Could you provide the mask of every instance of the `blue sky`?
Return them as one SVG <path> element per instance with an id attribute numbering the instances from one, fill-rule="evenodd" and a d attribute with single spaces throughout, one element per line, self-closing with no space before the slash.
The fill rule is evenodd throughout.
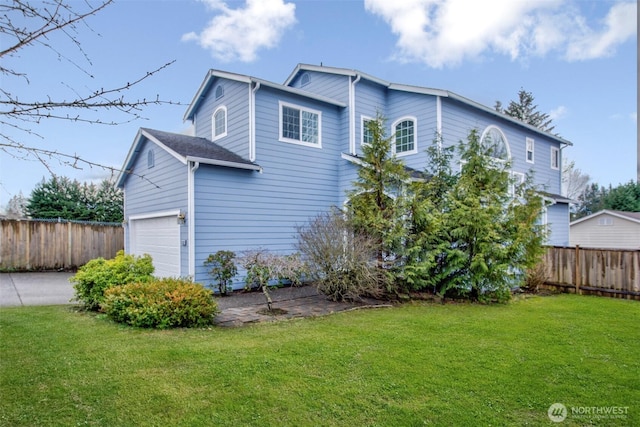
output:
<path id="1" fill-rule="evenodd" d="M 298 63 L 318 64 L 359 70 L 392 82 L 445 89 L 492 107 L 498 99 L 506 106 L 522 88 L 533 93 L 540 111 L 553 115 L 556 132 L 575 144 L 563 153 L 596 183 L 616 185 L 636 178 L 637 128 L 637 5 L 635 1 L 579 0 L 396 0 L 336 1 L 309 0 L 185 1 L 118 0 L 78 28 L 76 35 L 87 57 L 63 34 L 52 35 L 50 41 L 61 55 L 40 46 L 29 47 L 3 62 L 3 66 L 26 73 L 29 80 L 2 76 L 2 88 L 24 99 L 65 98 L 103 88 L 122 86 L 169 62 L 175 63 L 123 94 L 130 99 L 161 97 L 184 105 L 155 105 L 141 112 L 145 119 L 128 122 L 129 117 L 116 111 L 79 112 L 85 116 L 107 122 L 126 122 L 116 125 L 97 125 L 61 120 L 44 120 L 30 127 L 36 135 L 3 127 L 2 132 L 28 146 L 55 150 L 119 169 L 140 126 L 181 133 L 188 127 L 181 118 L 210 67 L 283 83 Z M 36 159 L 20 159 L 0 151 L 0 207 L 21 190 L 27 197 L 35 185 L 50 172 Z M 76 169 L 48 160 L 52 172 L 81 180 L 94 180 L 109 176 L 100 167 Z M 83 8 L 83 1 L 71 0 L 72 5 Z M 11 151 L 20 158 L 25 153 Z"/>

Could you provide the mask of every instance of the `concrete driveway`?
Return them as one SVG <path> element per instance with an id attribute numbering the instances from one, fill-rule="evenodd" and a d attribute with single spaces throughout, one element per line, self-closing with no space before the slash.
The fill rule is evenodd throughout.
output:
<path id="1" fill-rule="evenodd" d="M 0 307 L 43 305 L 53 305 L 72 304 L 71 300 L 74 296 L 74 290 L 69 278 L 75 273 L 61 272 L 30 272 L 26 273 L 0 273 Z"/>

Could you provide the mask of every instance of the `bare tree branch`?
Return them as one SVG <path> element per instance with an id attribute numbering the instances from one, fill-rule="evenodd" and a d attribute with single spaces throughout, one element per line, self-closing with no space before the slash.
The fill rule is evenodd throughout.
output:
<path id="1" fill-rule="evenodd" d="M 35 129 L 42 120 L 49 119 L 95 124 L 114 125 L 127 123 L 144 118 L 141 114 L 144 108 L 153 105 L 182 105 L 178 102 L 161 99 L 160 95 L 148 98 L 127 98 L 126 93 L 133 88 L 176 62 L 171 61 L 120 86 L 79 91 L 71 85 L 62 82 L 74 95 L 69 98 L 60 99 L 43 93 L 41 99 L 27 100 L 8 89 L 5 82 L 0 90 L 0 149 L 15 158 L 38 160 L 52 173 L 49 161 L 56 160 L 61 164 L 78 169 L 80 164 L 116 172 L 114 168 L 75 155 L 52 150 L 37 148 L 23 144 L 15 134 L 31 135 L 43 138 Z M 81 25 L 93 32 L 86 19 L 97 14 L 112 4 L 114 0 L 102 0 L 93 4 L 88 0 L 81 2 L 73 2 L 66 0 L 47 0 L 34 2 L 29 0 L 14 0 L 6 4 L 0 4 L 0 35 L 4 38 L 0 53 L 0 74 L 8 78 L 23 79 L 30 84 L 29 74 L 17 68 L 20 61 L 8 61 L 9 58 L 18 56 L 21 51 L 39 46 L 47 49 L 85 75 L 94 78 L 87 68 L 93 65 L 89 56 L 82 47 L 79 30 Z M 83 65 L 64 53 L 64 48 L 57 46 L 60 41 L 53 34 L 60 34 L 77 49 L 87 66 Z M 122 114 L 123 119 L 105 120 L 93 116 L 100 111 L 115 111 Z"/>

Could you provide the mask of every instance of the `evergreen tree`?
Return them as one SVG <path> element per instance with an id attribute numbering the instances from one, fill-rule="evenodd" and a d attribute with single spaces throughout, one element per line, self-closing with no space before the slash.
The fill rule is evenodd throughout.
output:
<path id="1" fill-rule="evenodd" d="M 9 199 L 6 209 L 6 214 L 7 218 L 14 219 L 27 218 L 27 212 L 26 208 L 28 201 L 20 190 L 19 194 L 15 195 Z"/>
<path id="2" fill-rule="evenodd" d="M 608 188 L 594 183 L 587 187 L 579 199 L 579 207 L 575 216 L 575 220 L 584 217 L 605 209 L 632 212 L 640 212 L 640 183 L 630 181 L 615 187 L 609 186 Z"/>
<path id="3" fill-rule="evenodd" d="M 53 176 L 49 181 L 42 180 L 32 191 L 26 210 L 32 218 L 48 218 L 74 220 L 118 222 L 122 221 L 122 207 L 123 201 L 121 191 L 114 188 L 110 181 L 104 180 L 98 188 L 93 184 L 82 184 L 77 181 L 64 177 Z"/>
<path id="4" fill-rule="evenodd" d="M 391 154 L 392 139 L 385 136 L 385 120 L 379 115 L 368 123 L 368 130 L 372 136 L 370 144 L 363 145 L 362 165 L 358 170 L 358 179 L 353 183 L 354 189 L 348 192 L 349 202 L 348 209 L 350 218 L 357 232 L 364 232 L 373 238 L 378 247 L 376 259 L 382 281 L 389 283 L 400 264 L 403 250 L 403 240 L 406 235 L 405 219 L 407 214 L 406 210 L 405 185 L 410 177 L 403 162 Z"/>
<path id="5" fill-rule="evenodd" d="M 518 94 L 518 101 L 510 101 L 510 102 L 506 110 L 502 108 L 502 103 L 498 100 L 494 107 L 497 111 L 536 127 L 546 132 L 552 132 L 555 126 L 552 126 L 552 120 L 548 114 L 538 111 L 538 106 L 534 102 L 534 97 L 532 93 L 528 92 L 521 88 Z"/>
<path id="6" fill-rule="evenodd" d="M 408 287 L 414 289 L 422 289 L 430 287 L 436 292 L 438 284 L 444 280 L 443 276 L 445 259 L 444 255 L 449 241 L 448 230 L 444 227 L 445 219 L 448 213 L 447 194 L 455 184 L 457 177 L 450 168 L 456 146 L 443 147 L 441 135 L 436 134 L 432 145 L 427 148 L 428 163 L 425 172 L 425 179 L 416 181 L 411 186 L 411 191 L 409 200 L 410 212 L 410 224 L 405 246 L 405 257 L 403 273 L 403 279 Z"/>
<path id="7" fill-rule="evenodd" d="M 542 209 L 542 199 L 528 178 L 511 193 L 514 183 L 509 172 L 510 166 L 508 162 L 497 161 L 489 155 L 491 151 L 481 144 L 477 131 L 473 130 L 469 135 L 466 144 L 461 142 L 458 147 L 462 164 L 460 175 L 447 197 L 447 209 L 444 226 L 449 236 L 449 245 L 444 254 L 440 291 L 467 294 L 473 299 L 495 296 L 500 300 L 508 298 L 510 288 L 515 285 L 521 274 L 539 259 L 545 237 L 544 228 L 536 225 Z"/>

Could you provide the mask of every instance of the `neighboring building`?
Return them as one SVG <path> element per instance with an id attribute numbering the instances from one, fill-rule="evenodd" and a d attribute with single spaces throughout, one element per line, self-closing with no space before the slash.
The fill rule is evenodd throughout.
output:
<path id="1" fill-rule="evenodd" d="M 302 225 L 319 213 L 346 202 L 346 192 L 356 178 L 362 144 L 367 142 L 366 123 L 379 113 L 388 119 L 388 135 L 396 135 L 392 151 L 414 170 L 424 170 L 427 160 L 425 151 L 439 133 L 445 146 L 465 141 L 472 128 L 497 144 L 496 157 L 511 161 L 513 177 L 523 179 L 527 171 L 533 171 L 535 183 L 546 190 L 549 203 L 543 219 L 551 228 L 550 244 L 567 245 L 569 238 L 569 201 L 560 197 L 562 149 L 569 142 L 448 91 L 391 83 L 355 70 L 299 64 L 282 85 L 256 78 L 217 70 L 209 71 L 186 111 L 184 119 L 192 122 L 195 136 L 180 135 L 149 129 L 141 129 L 136 137 L 117 182 L 125 190 L 126 251 L 137 254 L 151 253 L 159 275 L 190 276 L 201 282 L 209 280 L 202 262 L 210 254 L 223 249 L 238 252 L 249 249 L 264 248 L 284 253 L 294 251 L 296 226 Z"/>
<path id="2" fill-rule="evenodd" d="M 570 246 L 578 245 L 582 247 L 622 249 L 640 249 L 640 212 L 628 212 L 608 210 L 603 210 L 570 223 Z"/>

